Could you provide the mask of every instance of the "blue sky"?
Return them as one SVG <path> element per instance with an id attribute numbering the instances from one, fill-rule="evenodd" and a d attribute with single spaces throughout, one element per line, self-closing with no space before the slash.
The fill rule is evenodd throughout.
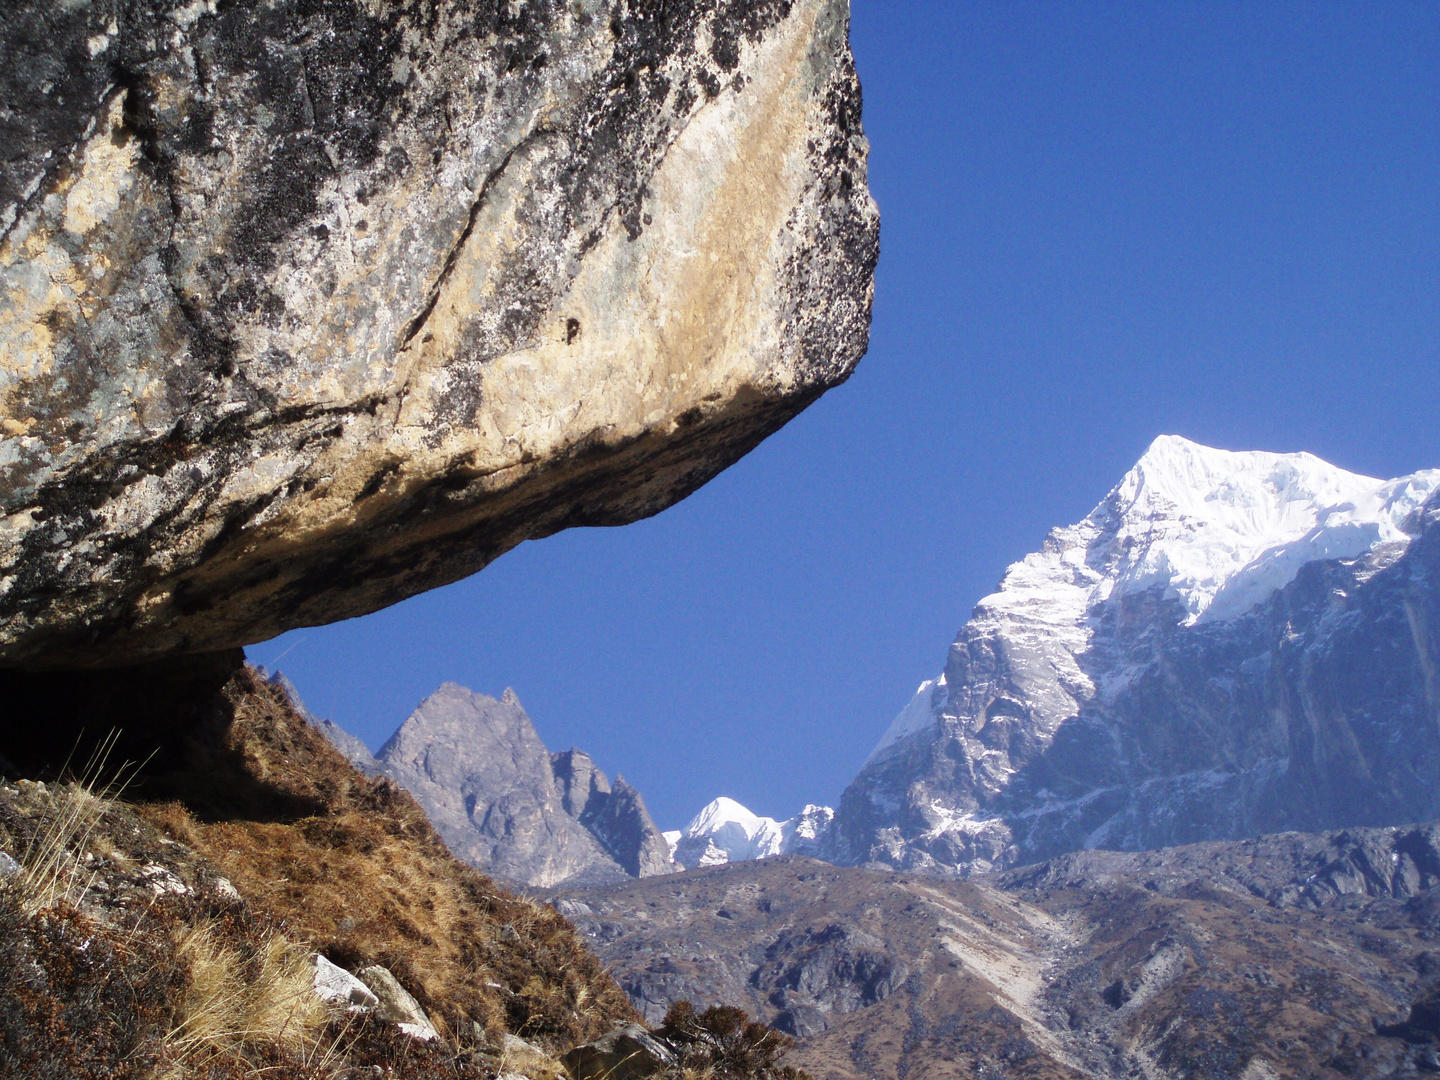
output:
<path id="1" fill-rule="evenodd" d="M 864 85 L 872 187 L 882 211 L 882 251 L 871 350 L 854 377 L 706 488 L 655 519 L 618 529 L 577 530 L 519 548 L 473 578 L 360 620 L 297 631 L 248 650 L 252 661 L 285 669 L 313 709 L 377 745 L 444 679 L 494 694 L 513 685 L 551 748 L 581 747 L 640 787 L 662 827 L 677 827 L 716 794 L 781 817 L 808 801 L 833 802 L 917 683 L 935 674 L 972 605 L 1053 526 L 1081 518 L 1162 431 L 1233 449 L 1308 450 L 1350 470 L 1390 477 L 1440 462 L 1440 4 L 983 3 L 855 0 L 852 40 Z"/>

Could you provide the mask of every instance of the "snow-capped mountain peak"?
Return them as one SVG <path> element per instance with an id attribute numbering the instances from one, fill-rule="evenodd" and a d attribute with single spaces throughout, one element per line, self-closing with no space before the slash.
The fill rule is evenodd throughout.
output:
<path id="1" fill-rule="evenodd" d="M 1042 651 L 1052 657 L 1044 670 L 1030 673 L 1047 689 L 1031 689 L 1058 702 L 1050 711 L 1059 715 L 1096 691 L 1090 676 L 1073 660 L 1089 647 L 1098 605 L 1159 587 L 1164 599 L 1176 602 L 1178 621 L 1188 624 L 1231 619 L 1243 614 L 1289 583 L 1304 564 L 1318 560 L 1356 558 L 1386 543 L 1403 551 L 1419 508 L 1440 485 L 1440 470 L 1426 470 L 1388 481 L 1344 471 L 1309 453 L 1236 452 L 1207 447 L 1176 435 L 1162 435 L 1083 521 L 1051 531 L 1040 550 L 1009 566 L 997 591 L 979 600 L 970 625 L 976 632 L 999 634 L 1019 648 Z M 953 693 L 944 676 L 923 683 L 865 760 L 867 766 L 899 740 L 932 727 Z"/>
<path id="2" fill-rule="evenodd" d="M 775 824 L 774 819 L 760 817 L 733 799 L 722 796 L 711 801 L 693 818 L 684 831 L 686 836 L 710 835 L 714 836 L 722 832 L 750 841 L 768 824 Z"/>
<path id="3" fill-rule="evenodd" d="M 1161 435 L 1091 515 L 1071 531 L 1087 534 L 1086 563 L 1102 573 L 1099 592 L 1121 595 L 1160 585 L 1183 607 L 1188 622 L 1239 615 L 1292 580 L 1299 567 L 1318 558 L 1355 558 L 1382 543 L 1409 540 L 1404 525 L 1440 482 L 1440 470 L 1429 470 L 1389 482 L 1348 472 L 1307 453 L 1233 452 L 1206 447 L 1177 436 Z"/>
<path id="4" fill-rule="evenodd" d="M 1236 618 L 1290 582 L 1303 564 L 1319 559 L 1356 558 L 1386 542 L 1408 543 L 1407 524 L 1440 482 L 1440 470 L 1428 470 L 1387 482 L 1347 472 L 1306 453 L 1233 452 L 1205 447 L 1177 436 L 1162 436 L 1082 522 L 1051 531 L 1041 549 L 1009 567 L 997 591 L 979 601 L 972 624 L 1005 623 L 1008 636 L 1021 643 L 1060 642 L 1071 652 L 1083 651 L 1089 640 L 1091 612 L 1097 605 L 1159 587 L 1164 599 L 1177 602 L 1180 622 Z M 1089 680 L 1077 670 L 1063 673 L 1062 683 L 1085 694 Z"/>
<path id="5" fill-rule="evenodd" d="M 1050 531 L 1041 548 L 1008 568 L 997 590 L 982 599 L 951 645 L 943 676 L 923 684 L 887 730 L 843 798 L 833 833 L 847 857 L 944 872 L 968 872 L 1080 847 L 1131 846 L 1243 833 L 1258 823 L 1294 827 L 1279 792 L 1290 784 L 1330 815 L 1313 821 L 1347 822 L 1345 807 L 1389 799 L 1403 814 L 1433 815 L 1433 779 L 1426 777 L 1405 797 L 1395 795 L 1415 772 L 1405 756 L 1430 738 L 1396 731 L 1411 719 L 1433 717 L 1434 626 L 1440 624 L 1432 565 L 1440 549 L 1440 469 L 1386 481 L 1345 471 L 1307 453 L 1230 452 L 1162 435 L 1084 520 Z M 1372 765 L 1401 744 L 1409 747 L 1362 801 L 1334 777 L 1381 776 Z M 1371 741 L 1358 767 L 1351 759 L 1363 731 Z"/>
<path id="6" fill-rule="evenodd" d="M 779 854 L 808 853 L 816 846 L 833 816 L 831 808 L 808 805 L 796 816 L 783 821 L 755 814 L 735 800 L 722 796 L 707 804 L 684 829 L 667 837 L 676 836 L 671 842 L 675 861 L 688 868 L 770 857 Z"/>

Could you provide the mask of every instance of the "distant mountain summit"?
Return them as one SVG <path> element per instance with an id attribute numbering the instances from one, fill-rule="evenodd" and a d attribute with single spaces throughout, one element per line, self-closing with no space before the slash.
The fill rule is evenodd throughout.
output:
<path id="1" fill-rule="evenodd" d="M 883 735 L 835 810 L 811 806 L 785 822 L 761 816 L 726 797 L 712 801 L 682 831 L 661 835 L 632 786 L 608 779 L 581 750 L 549 754 L 512 691 L 496 700 L 448 683 L 426 699 L 375 757 L 337 727 L 315 721 L 362 770 L 387 773 L 413 793 L 456 855 L 499 876 L 532 886 L 614 881 L 787 853 L 954 877 L 1031 863 L 1082 849 L 1140 850 L 1283 831 L 1400 825 L 1440 815 L 1440 469 L 1385 481 L 1348 473 L 1308 454 L 1234 453 L 1163 435 L 1084 521 L 1051 531 L 1038 551 L 1011 566 L 958 634 L 941 675 L 924 684 Z"/>
<path id="2" fill-rule="evenodd" d="M 820 840 L 830 825 L 834 812 L 830 807 L 808 805 L 797 815 L 784 821 L 756 815 L 732 798 L 720 797 L 707 804 L 683 830 L 664 834 L 673 846 L 675 862 L 687 869 L 789 854 L 814 855 L 819 849 Z"/>
<path id="3" fill-rule="evenodd" d="M 1051 532 L 1039 551 L 1010 567 L 996 592 L 982 600 L 952 646 L 943 673 L 918 688 L 845 793 L 823 850 L 835 862 L 883 864 L 947 875 L 1018 865 L 1085 848 L 1141 849 L 1270 831 L 1404 823 L 1440 813 L 1440 469 L 1386 481 L 1348 473 L 1308 454 L 1232 453 L 1163 435 L 1083 522 Z"/>
<path id="4" fill-rule="evenodd" d="M 590 884 L 675 872 L 668 844 L 652 820 L 640 793 L 619 776 L 613 784 L 586 753 L 576 749 L 550 754 L 513 691 L 507 689 L 499 700 L 447 682 L 423 701 L 373 757 L 358 739 L 328 721 L 311 719 L 358 768 L 372 775 L 388 775 L 413 795 L 455 856 L 497 877 L 533 887 Z M 287 679 L 281 684 L 299 701 Z"/>

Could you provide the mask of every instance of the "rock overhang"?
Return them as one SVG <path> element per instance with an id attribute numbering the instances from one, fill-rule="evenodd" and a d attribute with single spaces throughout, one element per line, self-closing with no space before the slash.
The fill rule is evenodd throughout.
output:
<path id="1" fill-rule="evenodd" d="M 11 12 L 11 98 L 48 120 L 4 167 L 0 214 L 0 666 L 115 666 L 254 642 L 289 628 L 363 614 L 477 570 L 515 544 L 574 525 L 621 524 L 662 510 L 722 470 L 851 371 L 865 350 L 878 238 L 843 0 L 715 0 L 678 7 L 629 3 L 376 5 L 288 0 L 263 9 L 151 3 L 126 9 L 97 2 L 69 14 L 37 5 Z M 90 66 L 58 64 L 82 47 Z"/>

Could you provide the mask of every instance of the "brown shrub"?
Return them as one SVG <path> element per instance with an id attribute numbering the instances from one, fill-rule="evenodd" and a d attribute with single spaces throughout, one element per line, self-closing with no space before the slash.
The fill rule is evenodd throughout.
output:
<path id="1" fill-rule="evenodd" d="M 172 1004 L 184 982 L 184 973 L 171 955 L 164 937 L 135 928 L 115 928 L 99 923 L 64 903 L 30 914 L 15 889 L 0 889 L 0 1070 L 0 1075 L 40 1080 L 127 1080 L 147 1076 L 158 1062 L 161 1037 L 169 1025 Z"/>

